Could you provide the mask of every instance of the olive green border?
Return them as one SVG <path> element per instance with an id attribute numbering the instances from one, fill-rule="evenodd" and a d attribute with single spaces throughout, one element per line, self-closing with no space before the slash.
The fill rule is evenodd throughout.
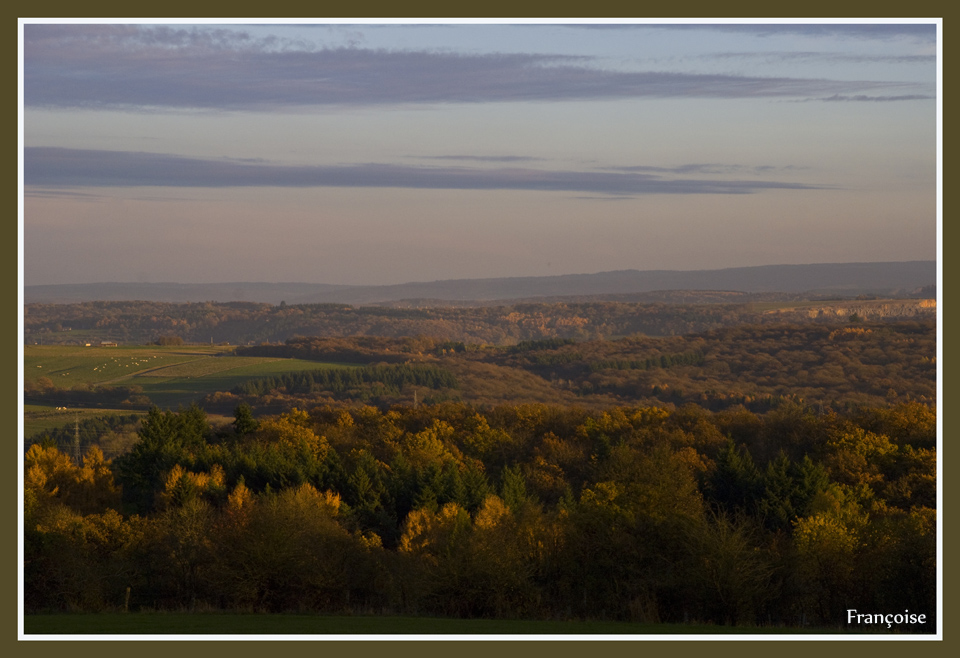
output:
<path id="1" fill-rule="evenodd" d="M 415 2 L 318 3 L 303 0 L 263 3 L 185 2 L 149 3 L 34 1 L 14 0 L 17 16 L 42 17 L 95 17 L 219 16 L 340 17 L 373 16 L 391 17 L 588 17 L 609 18 L 634 16 L 653 17 L 713 16 L 771 17 L 860 17 L 867 8 L 877 16 L 906 17 L 941 17 L 948 26 L 946 1 L 925 1 L 909 3 L 815 2 L 801 6 L 763 2 L 716 3 L 697 0 L 691 3 L 645 3 L 602 0 L 585 3 L 502 0 L 481 3 Z M 257 656 L 272 649 L 296 655 L 325 656 L 409 655 L 466 657 L 471 656 L 543 654 L 573 656 L 593 653 L 603 656 L 638 656 L 649 651 L 685 655 L 704 653 L 768 655 L 771 650 L 780 654 L 837 653 L 863 650 L 884 655 L 907 653 L 944 653 L 948 642 L 957 644 L 948 622 L 943 642 L 912 642 L 908 645 L 887 641 L 854 648 L 841 641 L 796 642 L 742 641 L 698 644 L 694 637 L 682 642 L 592 641 L 479 641 L 475 642 L 419 641 L 288 642 L 269 648 L 264 642 L 232 641 L 226 646 L 199 641 L 156 642 L 106 641 L 51 642 L 17 641 L 18 602 L 13 593 L 17 591 L 16 548 L 12 538 L 3 546 L 4 580 L 4 639 L 15 642 L 16 655 L 93 654 L 148 656 L 180 652 L 190 655 L 224 653 Z M 12 427 L 17 418 L 20 381 L 13 382 L 19 359 L 15 356 L 3 360 L 8 373 L 0 393 Z M 944 568 L 944 623 L 953 619 L 947 611 L 957 609 L 950 596 L 953 570 Z M 17 223 L 9 222 L 4 231 L 3 249 L 10 255 L 17 244 Z M 4 340 L 11 346 L 19 344 L 18 325 L 9 321 L 3 325 Z M 18 282 L 18 259 L 12 258 L 2 262 L 8 281 Z M 4 286 L 4 297 L 20 313 L 17 284 Z M 10 528 L 17 524 L 17 502 L 4 505 L 4 518 Z M 956 271 L 946 267 L 939 295 L 939 305 L 943 314 L 946 282 Z M 943 252 L 949 255 L 947 238 L 955 233 L 944 211 Z M 12 165 L 4 170 L 13 198 L 19 198 Z M 954 545 L 955 532 L 944 530 L 944 555 Z M 17 479 L 12 477 L 7 488 L 11 501 L 18 501 Z M 953 405 L 943 404 L 953 389 L 944 387 L 940 416 Z M 19 436 L 15 456 L 10 446 L 11 464 L 20 464 Z M 13 89 L 17 83 L 16 72 L 8 78 L 7 89 Z M 12 103 L 7 103 L 12 121 L 16 118 Z M 12 63 L 19 61 L 12 55 L 16 39 L 10 47 Z M 953 325 L 943 315 L 943 326 Z M 944 357 L 949 351 L 942 338 Z M 943 181 L 949 168 L 944 164 Z M 13 153 L 12 143 L 5 151 Z"/>

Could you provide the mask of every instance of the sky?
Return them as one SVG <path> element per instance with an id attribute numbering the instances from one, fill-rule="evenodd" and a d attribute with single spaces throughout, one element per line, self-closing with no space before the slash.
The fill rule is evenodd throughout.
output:
<path id="1" fill-rule="evenodd" d="M 694 270 L 777 264 L 934 260 L 937 255 L 937 34 L 935 23 L 887 24 L 569 24 L 449 23 L 421 24 L 52 23 L 27 21 L 21 28 L 23 277 L 25 285 L 108 282 L 301 282 L 372 285 L 448 279 L 551 275 L 622 270 Z"/>

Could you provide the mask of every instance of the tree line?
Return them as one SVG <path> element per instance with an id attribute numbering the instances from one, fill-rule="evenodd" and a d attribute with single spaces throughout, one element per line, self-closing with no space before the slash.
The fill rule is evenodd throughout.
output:
<path id="1" fill-rule="evenodd" d="M 418 386 L 433 389 L 451 388 L 456 389 L 459 385 L 455 377 L 450 371 L 436 365 L 422 364 L 367 366 L 358 368 L 338 367 L 289 373 L 281 375 L 251 379 L 235 387 L 232 392 L 239 395 L 263 396 L 273 390 L 281 389 L 292 394 L 303 394 L 322 391 L 358 399 L 362 396 L 360 389 L 365 385 L 373 385 L 373 390 L 388 395 L 397 395 L 404 386 Z"/>

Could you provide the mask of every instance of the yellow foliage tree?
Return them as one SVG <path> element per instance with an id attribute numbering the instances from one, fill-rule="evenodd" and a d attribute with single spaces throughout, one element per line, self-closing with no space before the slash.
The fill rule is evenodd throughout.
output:
<path id="1" fill-rule="evenodd" d="M 325 438 L 317 435 L 312 429 L 309 415 L 304 411 L 294 408 L 294 409 L 277 417 L 267 418 L 262 421 L 256 435 L 263 441 L 295 448 L 305 447 L 311 450 L 318 460 L 324 459 L 329 449 L 329 445 Z"/>
<path id="2" fill-rule="evenodd" d="M 400 551 L 410 553 L 427 553 L 435 556 L 439 553 L 452 548 L 455 541 L 471 528 L 470 515 L 456 503 L 447 503 L 436 514 L 426 509 L 412 510 L 407 518 L 399 547 Z"/>
<path id="3" fill-rule="evenodd" d="M 433 464 L 441 466 L 449 462 L 458 463 L 463 459 L 453 442 L 455 430 L 450 424 L 443 420 L 435 419 L 430 427 L 412 435 L 407 435 L 403 441 L 403 451 L 410 464 L 415 467 L 425 468 Z"/>
<path id="4" fill-rule="evenodd" d="M 176 505 L 182 505 L 189 501 L 199 499 L 217 499 L 225 492 L 225 473 L 219 464 L 213 464 L 209 473 L 203 472 L 196 473 L 187 470 L 177 463 L 171 470 L 165 481 L 164 490 L 158 494 L 158 504 L 161 510 Z"/>
<path id="5" fill-rule="evenodd" d="M 795 520 L 793 541 L 798 557 L 798 576 L 807 601 L 821 620 L 839 619 L 844 608 L 852 599 L 852 590 L 858 565 L 858 555 L 862 544 L 861 535 L 869 520 L 859 503 L 857 492 L 848 487 L 834 485 L 812 503 L 813 513 L 809 516 Z"/>
<path id="6" fill-rule="evenodd" d="M 39 506 L 43 506 L 57 500 L 84 514 L 100 512 L 120 506 L 120 492 L 114 481 L 109 462 L 104 459 L 102 451 L 96 446 L 91 446 L 84 457 L 82 466 L 77 466 L 71 458 L 54 447 L 45 447 L 35 444 L 26 452 L 24 466 L 24 485 Z"/>
<path id="7" fill-rule="evenodd" d="M 836 480 L 842 483 L 852 485 L 863 484 L 873 486 L 879 485 L 882 481 L 881 465 L 884 459 L 895 455 L 899 449 L 887 436 L 873 433 L 857 426 L 850 429 L 834 432 L 827 444 L 828 452 L 826 463 Z"/>

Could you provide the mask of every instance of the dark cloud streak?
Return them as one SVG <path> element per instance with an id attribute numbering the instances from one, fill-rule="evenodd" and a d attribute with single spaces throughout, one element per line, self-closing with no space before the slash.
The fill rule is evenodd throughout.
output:
<path id="1" fill-rule="evenodd" d="M 633 98 L 781 98 L 863 93 L 874 89 L 909 86 L 901 83 L 661 72 L 618 71 L 591 66 L 590 58 L 527 54 L 470 55 L 419 51 L 387 51 L 350 48 L 311 50 L 294 42 L 253 38 L 238 32 L 212 29 L 121 26 L 61 25 L 24 25 L 24 102 L 27 107 L 72 108 L 249 110 L 258 111 L 325 106 L 591 100 Z"/>
<path id="2" fill-rule="evenodd" d="M 667 194 L 749 194 L 768 189 L 823 189 L 823 186 L 756 180 L 711 181 L 707 180 L 668 179 L 655 175 L 631 172 L 553 171 L 524 168 L 479 169 L 462 167 L 419 167 L 372 163 L 330 166 L 291 166 L 248 164 L 227 160 L 207 160 L 152 153 L 29 147 L 24 149 L 24 183 L 29 186 L 70 188 L 151 186 L 193 188 L 254 187 L 367 187 L 426 189 L 558 191 L 616 195 Z"/>

